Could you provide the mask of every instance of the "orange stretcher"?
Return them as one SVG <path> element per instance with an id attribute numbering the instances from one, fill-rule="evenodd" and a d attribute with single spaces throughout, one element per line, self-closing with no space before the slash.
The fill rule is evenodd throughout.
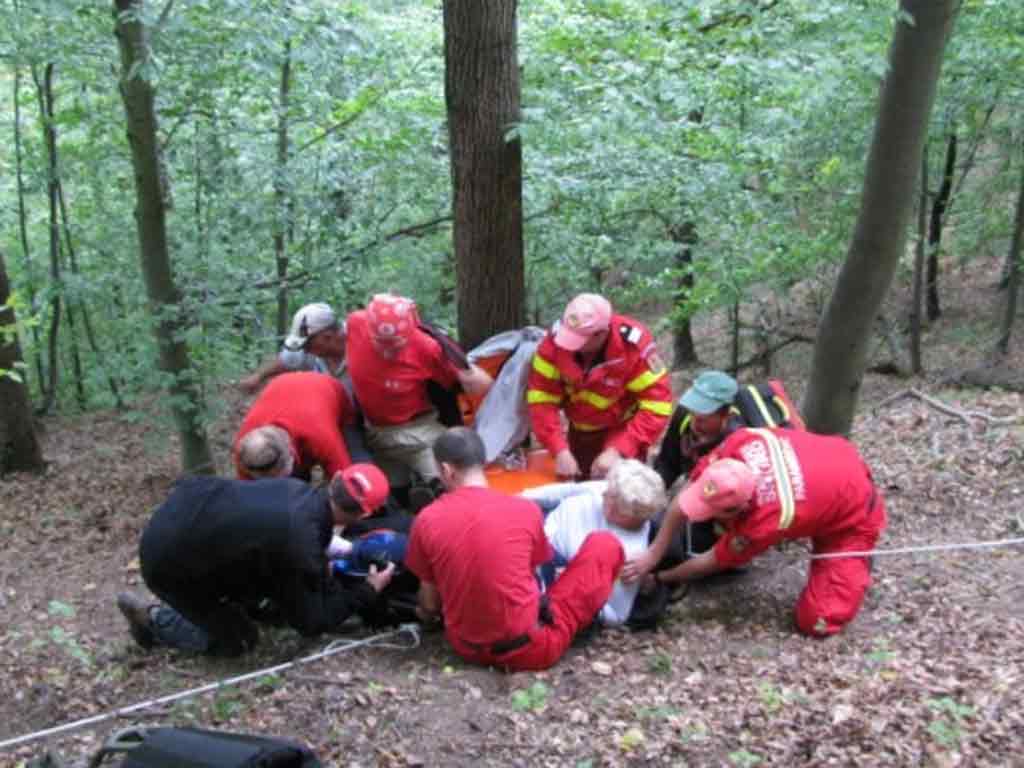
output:
<path id="1" fill-rule="evenodd" d="M 524 490 L 538 486 L 559 482 L 555 472 L 555 460 L 544 448 L 527 452 L 525 468 L 508 468 L 497 462 L 487 466 L 485 470 L 490 487 L 506 494 L 516 494 Z"/>

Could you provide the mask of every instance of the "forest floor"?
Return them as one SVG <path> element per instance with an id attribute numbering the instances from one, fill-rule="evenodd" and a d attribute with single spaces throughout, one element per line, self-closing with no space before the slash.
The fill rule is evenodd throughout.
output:
<path id="1" fill-rule="evenodd" d="M 148 709 L 44 740 L 0 750 L 0 766 L 21 766 L 50 748 L 70 765 L 81 766 L 109 733 L 132 724 L 192 725 L 294 737 L 313 747 L 327 766 L 861 765 L 1024 765 L 1024 703 L 1024 548 L 1015 547 L 878 557 L 874 584 L 859 618 L 840 636 L 824 641 L 803 638 L 792 630 L 791 609 L 803 584 L 807 563 L 802 546 L 792 545 L 763 555 L 742 575 L 694 586 L 655 633 L 605 632 L 571 650 L 550 672 L 510 675 L 467 665 L 452 654 L 438 634 L 425 635 L 417 649 L 362 647 L 251 682 Z M 266 631 L 257 652 L 237 660 L 214 660 L 168 651 L 144 652 L 132 643 L 113 600 L 119 590 L 140 587 L 136 541 L 152 507 L 163 499 L 176 475 L 177 448 L 166 432 L 110 412 L 49 419 L 46 425 L 47 474 L 0 480 L 0 532 L 0 741 L 316 653 L 330 640 L 308 641 L 287 630 Z M 910 379 L 867 375 L 853 435 L 885 492 L 890 520 L 882 548 L 1024 537 L 1024 397 L 1009 391 L 952 388 L 951 375 L 975 364 L 993 336 L 998 265 L 977 263 L 946 277 L 945 316 L 929 328 L 923 342 L 929 375 Z M 716 320 L 697 325 L 699 351 L 706 366 L 726 365 L 727 336 Z M 799 398 L 809 366 L 809 346 L 780 353 L 775 371 Z M 245 403 L 226 388 L 227 413 L 216 435 L 222 454 Z M 1024 378 L 1020 352 L 1005 368 Z M 696 368 L 679 372 L 678 386 L 690 378 Z M 1015 347 L 1024 346 L 1019 322 Z"/>

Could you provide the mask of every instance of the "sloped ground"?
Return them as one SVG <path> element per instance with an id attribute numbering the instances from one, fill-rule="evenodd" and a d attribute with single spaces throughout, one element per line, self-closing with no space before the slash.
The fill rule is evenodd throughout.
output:
<path id="1" fill-rule="evenodd" d="M 792 631 L 790 611 L 803 583 L 806 561 L 796 544 L 763 556 L 743 575 L 695 586 L 656 633 L 607 632 L 574 649 L 549 673 L 508 675 L 464 665 L 432 634 L 415 650 L 364 647 L 273 676 L 0 753 L 0 766 L 18 766 L 49 748 L 80 765 L 110 731 L 130 724 L 175 723 L 293 736 L 314 747 L 326 765 L 373 766 L 577 765 L 1021 765 L 1024 713 L 1018 693 L 1024 680 L 1024 547 L 879 557 L 874 587 L 858 620 L 842 636 L 823 642 L 800 637 Z M 0 567 L 0 741 L 316 652 L 328 642 L 310 643 L 285 630 L 266 633 L 258 652 L 239 661 L 208 660 L 166 651 L 143 653 L 132 644 L 112 599 L 121 588 L 138 586 L 136 541 L 150 508 L 163 498 L 175 474 L 176 451 L 170 441 L 148 426 L 100 414 L 48 423 L 46 476 L 0 480 L 0 524 L 5 549 Z M 868 376 L 854 435 L 887 496 L 890 524 L 881 547 L 1024 537 L 1024 400 L 1015 393 L 940 388 L 949 370 L 971 365 L 988 330 L 967 324 L 992 303 L 990 272 L 961 276 L 948 313 L 925 340 L 933 379 L 905 381 Z M 780 373 L 799 395 L 808 348 L 780 355 Z M 704 330 L 710 364 L 724 365 L 724 342 L 710 324 Z M 937 402 L 908 397 L 883 401 L 914 386 Z M 230 414 L 218 439 L 230 435 Z M 936 403 L 965 415 L 943 413 Z M 1008 367 L 1023 371 L 1018 357 Z"/>

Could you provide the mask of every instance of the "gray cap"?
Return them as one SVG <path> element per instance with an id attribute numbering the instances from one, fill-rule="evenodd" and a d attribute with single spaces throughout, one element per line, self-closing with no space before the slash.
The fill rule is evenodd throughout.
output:
<path id="1" fill-rule="evenodd" d="M 738 385 L 735 379 L 722 371 L 706 371 L 698 376 L 691 386 L 679 399 L 679 404 L 693 413 L 700 415 L 709 415 L 724 407 L 732 404 L 738 391 Z"/>

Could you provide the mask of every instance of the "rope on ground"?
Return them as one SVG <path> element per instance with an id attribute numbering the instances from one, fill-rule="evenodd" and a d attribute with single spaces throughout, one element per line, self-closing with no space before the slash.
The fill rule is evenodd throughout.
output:
<path id="1" fill-rule="evenodd" d="M 878 549 L 862 551 L 849 551 L 811 554 L 809 559 L 830 559 L 846 557 L 868 557 L 906 554 L 910 553 L 999 548 L 1024 544 L 1024 537 L 997 540 L 911 546 L 887 549 Z"/>
<path id="2" fill-rule="evenodd" d="M 307 664 L 338 653 L 366 646 L 410 650 L 419 646 L 420 636 L 418 624 L 402 624 L 397 629 L 358 640 L 334 640 L 320 652 L 259 670 L 228 678 L 184 691 L 152 699 L 132 705 L 0 742 L 0 750 L 21 745 L 59 734 L 65 733 L 153 707 L 233 686 L 250 680 L 281 672 L 297 666 Z M 409 640 L 403 643 L 387 642 L 390 638 L 407 634 Z"/>

